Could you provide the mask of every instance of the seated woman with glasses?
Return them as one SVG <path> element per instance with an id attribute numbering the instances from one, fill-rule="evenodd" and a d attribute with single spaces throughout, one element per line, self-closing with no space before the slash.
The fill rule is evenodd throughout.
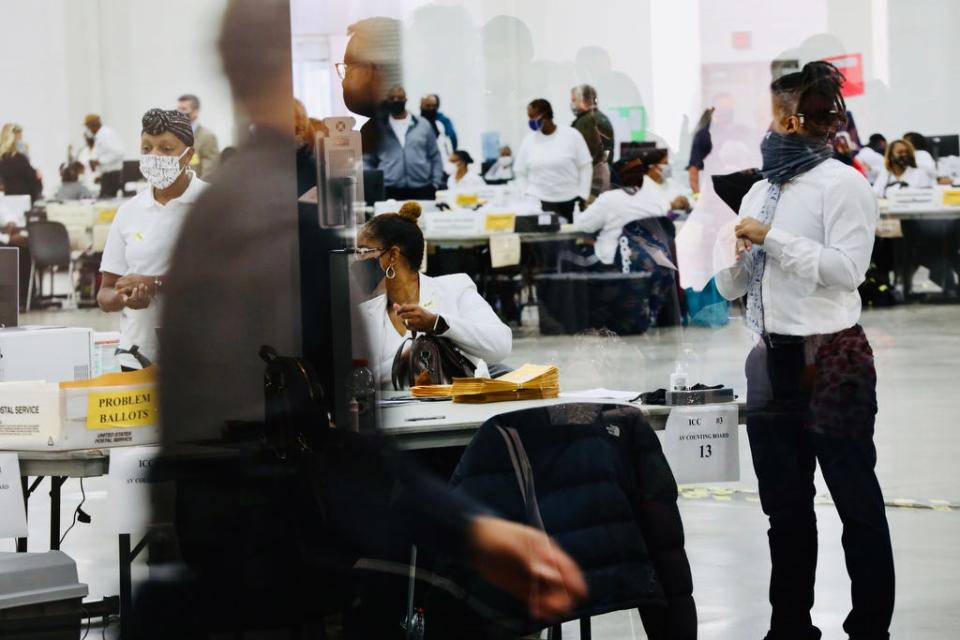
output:
<path id="1" fill-rule="evenodd" d="M 475 362 L 481 359 L 488 363 L 499 363 L 510 354 L 512 347 L 512 333 L 478 292 L 473 280 L 465 274 L 453 274 L 437 277 L 430 277 L 418 272 L 424 256 L 424 237 L 417 222 L 422 208 L 416 202 L 406 202 L 397 213 L 383 214 L 368 222 L 359 233 L 356 266 L 359 285 L 368 292 L 378 289 L 382 280 L 384 293 L 362 304 L 360 309 L 370 355 L 371 367 L 381 383 L 390 383 L 393 361 L 400 346 L 413 332 L 431 334 L 448 338 L 462 353 Z"/>

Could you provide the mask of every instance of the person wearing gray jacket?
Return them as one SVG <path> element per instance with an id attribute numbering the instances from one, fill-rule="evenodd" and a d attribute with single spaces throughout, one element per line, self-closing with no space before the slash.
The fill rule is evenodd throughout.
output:
<path id="1" fill-rule="evenodd" d="M 364 153 L 364 168 L 368 170 L 380 169 L 384 174 L 385 193 L 388 199 L 407 200 L 433 200 L 438 187 L 444 183 L 443 164 L 435 134 L 429 121 L 409 113 L 406 108 L 406 92 L 401 86 L 395 86 L 389 90 L 382 112 L 376 116 L 377 145 Z"/>

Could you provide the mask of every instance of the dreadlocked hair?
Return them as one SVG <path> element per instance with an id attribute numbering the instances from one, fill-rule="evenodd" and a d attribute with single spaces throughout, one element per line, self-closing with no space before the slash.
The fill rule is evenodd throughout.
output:
<path id="1" fill-rule="evenodd" d="M 846 122 L 846 105 L 842 93 L 845 77 L 832 63 L 821 61 L 806 63 L 801 71 L 782 76 L 771 84 L 771 91 L 780 101 L 785 111 L 792 112 L 803 116 L 805 129 L 813 136 L 831 139 Z"/>

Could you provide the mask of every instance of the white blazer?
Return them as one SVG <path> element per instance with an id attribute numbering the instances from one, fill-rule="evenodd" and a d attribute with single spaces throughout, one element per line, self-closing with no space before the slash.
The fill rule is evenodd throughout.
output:
<path id="1" fill-rule="evenodd" d="M 473 280 L 465 274 L 452 274 L 434 278 L 420 273 L 420 306 L 429 312 L 441 315 L 449 327 L 441 336 L 448 338 L 475 363 L 479 358 L 491 364 L 501 362 L 510 355 L 512 348 L 512 331 L 500 319 L 479 293 Z M 385 317 L 387 313 L 386 293 L 361 304 L 360 309 L 367 341 L 369 360 L 373 365 L 375 374 L 381 383 L 390 381 L 396 346 L 403 340 Z M 387 330 L 393 331 L 395 335 L 386 335 Z"/>

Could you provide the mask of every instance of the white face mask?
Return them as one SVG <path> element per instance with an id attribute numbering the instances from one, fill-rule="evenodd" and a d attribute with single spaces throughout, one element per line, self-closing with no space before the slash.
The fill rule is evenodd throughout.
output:
<path id="1" fill-rule="evenodd" d="M 140 169 L 141 173 L 153 187 L 162 190 L 171 186 L 183 171 L 185 167 L 180 167 L 180 161 L 189 150 L 188 148 L 178 157 L 149 154 L 140 155 Z"/>

